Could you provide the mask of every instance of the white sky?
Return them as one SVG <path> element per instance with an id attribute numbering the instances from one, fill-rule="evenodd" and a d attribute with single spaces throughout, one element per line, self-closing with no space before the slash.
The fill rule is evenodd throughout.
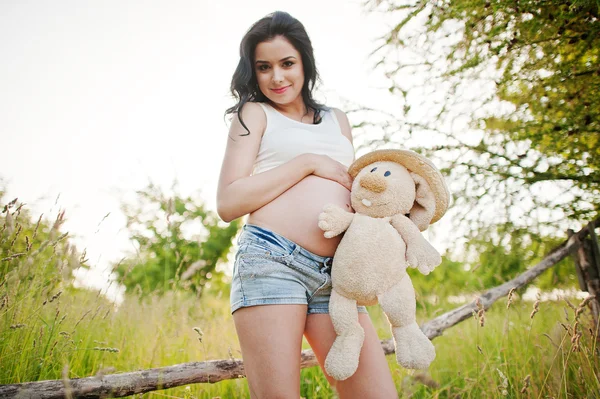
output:
<path id="1" fill-rule="evenodd" d="M 67 210 L 66 228 L 80 250 L 86 249 L 91 264 L 102 270 L 132 248 L 128 241 L 119 207 L 122 198 L 145 186 L 149 179 L 167 189 L 177 178 L 182 195 L 200 190 L 210 209 L 215 209 L 216 185 L 227 132 L 222 112 L 233 104 L 229 94 L 230 78 L 237 64 L 240 39 L 252 23 L 274 10 L 286 10 L 303 23 L 311 37 L 324 88 L 319 97 L 331 106 L 340 106 L 340 97 L 379 107 L 391 104 L 383 79 L 370 71 L 372 63 L 366 58 L 386 28 L 381 15 L 368 15 L 358 1 L 327 0 L 279 1 L 188 1 L 82 0 L 40 1 L 2 0 L 0 7 L 0 175 L 8 184 L 8 200 L 18 196 L 36 216 L 42 212 L 54 218 L 59 207 Z M 84 284 L 100 286 L 107 280 L 98 273 L 83 276 Z"/>

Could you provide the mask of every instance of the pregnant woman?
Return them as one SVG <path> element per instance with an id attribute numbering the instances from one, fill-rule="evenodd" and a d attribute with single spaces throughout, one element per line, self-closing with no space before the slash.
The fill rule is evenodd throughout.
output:
<path id="1" fill-rule="evenodd" d="M 342 111 L 316 103 L 312 92 L 318 77 L 311 42 L 302 24 L 287 13 L 275 12 L 256 22 L 241 40 L 239 63 L 232 78 L 231 91 L 238 103 L 225 112 L 233 116 L 221 171 L 217 196 L 218 214 L 227 222 L 249 214 L 239 238 L 231 290 L 231 306 L 252 398 L 300 398 L 300 354 L 303 334 L 312 347 L 321 367 L 336 336 L 328 311 L 331 288 L 330 265 L 341 236 L 327 240 L 318 226 L 318 217 L 325 204 L 333 203 L 351 210 L 349 190 L 353 181 L 346 171 L 354 158 L 351 130 L 347 117 Z M 359 307 L 359 321 L 366 333 L 358 370 L 351 378 L 338 382 L 326 376 L 341 398 L 396 398 L 397 394 L 380 341 L 365 309 Z"/>

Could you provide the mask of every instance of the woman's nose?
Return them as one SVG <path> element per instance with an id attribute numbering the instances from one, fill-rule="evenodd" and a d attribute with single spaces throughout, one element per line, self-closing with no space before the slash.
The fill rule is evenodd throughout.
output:
<path id="1" fill-rule="evenodd" d="M 273 75 L 273 81 L 276 82 L 282 82 L 283 80 L 283 71 L 276 69 L 275 68 Z"/>

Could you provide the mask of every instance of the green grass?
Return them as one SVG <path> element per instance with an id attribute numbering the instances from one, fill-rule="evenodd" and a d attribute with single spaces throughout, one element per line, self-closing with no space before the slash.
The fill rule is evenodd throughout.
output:
<path id="1" fill-rule="evenodd" d="M 207 294 L 199 299 L 185 292 L 172 292 L 163 297 L 151 297 L 142 302 L 129 296 L 116 312 L 112 304 L 93 292 L 65 287 L 59 297 L 49 301 L 56 292 L 46 292 L 42 289 L 10 289 L 5 285 L 1 288 L 16 295 L 0 311 L 0 380 L 1 384 L 50 379 L 60 379 L 65 371 L 72 378 L 91 376 L 100 372 L 115 373 L 165 366 L 186 362 L 241 357 L 226 295 Z M 599 369 L 596 344 L 590 332 L 591 324 L 587 308 L 579 317 L 578 331 L 582 333 L 578 350 L 573 352 L 572 331 L 575 320 L 574 312 L 565 301 L 540 303 L 538 313 L 531 319 L 532 304 L 514 300 L 509 309 L 502 300 L 485 313 L 483 327 L 477 318 L 473 317 L 450 329 L 434 340 L 438 356 L 427 372 L 409 371 L 396 366 L 394 356 L 387 357 L 401 397 L 478 398 L 490 397 L 573 398 L 596 397 L 600 387 L 597 377 Z M 144 394 L 145 398 L 227 398 L 248 397 L 246 380 L 240 379 L 212 384 L 199 384 Z M 302 370 L 300 378 L 303 398 L 329 398 L 334 396 L 319 367 Z M 369 309 L 381 338 L 390 338 L 388 323 L 378 306 Z M 447 303 L 417 315 L 422 322 L 452 307 Z"/>

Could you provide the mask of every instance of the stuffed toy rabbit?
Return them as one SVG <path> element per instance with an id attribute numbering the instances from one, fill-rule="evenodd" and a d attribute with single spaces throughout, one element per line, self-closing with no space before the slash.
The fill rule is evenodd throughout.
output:
<path id="1" fill-rule="evenodd" d="M 337 380 L 347 379 L 356 371 L 364 338 L 364 332 L 358 321 L 357 305 L 372 305 L 379 303 L 390 322 L 396 349 L 397 362 L 405 368 L 418 369 L 427 368 L 435 357 L 435 350 L 432 343 L 423 333 L 416 322 L 416 304 L 414 290 L 410 279 L 406 272 L 407 266 L 417 268 L 422 274 L 428 274 L 441 263 L 440 254 L 420 233 L 442 217 L 448 208 L 450 195 L 441 173 L 427 158 L 409 150 L 378 150 L 360 157 L 349 167 L 349 173 L 354 179 L 351 194 L 351 204 L 356 213 L 352 213 L 334 205 L 326 205 L 319 217 L 319 226 L 324 232 L 324 237 L 329 238 L 345 233 L 334 255 L 332 267 L 332 293 L 330 301 L 330 314 L 337 336 L 326 359 L 325 366 L 327 373 Z"/>

